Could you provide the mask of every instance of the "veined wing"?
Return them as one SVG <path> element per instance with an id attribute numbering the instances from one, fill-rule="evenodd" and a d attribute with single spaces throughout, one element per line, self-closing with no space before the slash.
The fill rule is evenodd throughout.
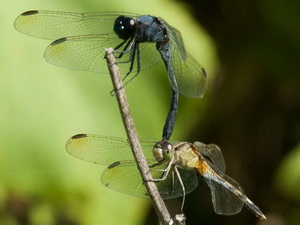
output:
<path id="1" fill-rule="evenodd" d="M 78 158 L 89 162 L 96 163 L 102 165 L 109 165 L 115 162 L 122 160 L 134 160 L 128 141 L 124 138 L 111 137 L 98 135 L 84 134 L 79 134 L 70 138 L 67 142 L 65 147 L 68 153 Z M 146 158 L 153 158 L 152 151 L 153 146 L 155 142 L 149 141 L 142 141 L 141 144 L 144 154 Z"/>
<path id="2" fill-rule="evenodd" d="M 44 39 L 56 40 L 46 50 L 44 56 L 49 63 L 66 68 L 70 69 L 103 73 L 108 73 L 106 62 L 104 58 L 104 52 L 105 48 L 115 48 L 123 41 L 114 33 L 114 23 L 116 18 L 121 15 L 134 18 L 141 16 L 133 13 L 115 12 L 79 13 L 55 11 L 31 10 L 23 13 L 17 17 L 14 23 L 16 30 L 31 36 Z M 139 43 L 140 53 L 139 61 L 137 54 L 133 63 L 132 73 L 135 75 L 139 70 L 145 69 L 155 64 L 160 60 L 160 56 L 157 51 L 154 43 Z M 118 61 L 121 73 L 128 74 L 131 63 L 119 63 L 122 62 L 129 62 L 131 54 L 127 53 Z"/>
<path id="3" fill-rule="evenodd" d="M 139 16 L 138 14 L 118 12 L 107 12 L 85 13 L 78 13 L 58 11 L 32 10 L 23 13 L 17 17 L 14 23 L 16 30 L 23 33 L 37 38 L 54 40 L 65 37 L 85 35 L 103 34 L 107 34 L 114 33 L 113 27 L 115 19 L 120 15 L 124 15 L 129 16 L 135 18 Z"/>
<path id="4" fill-rule="evenodd" d="M 199 142 L 194 142 L 193 145 L 195 146 L 199 153 L 203 155 L 205 159 L 209 159 L 206 162 L 221 176 L 225 175 L 225 162 L 222 153 L 221 149 L 216 145 L 214 144 L 209 144 L 207 145 L 203 143 Z"/>
<path id="5" fill-rule="evenodd" d="M 202 174 L 206 183 L 207 183 L 211 190 L 212 200 L 215 212 L 218 214 L 228 215 L 232 215 L 240 212 L 244 204 L 244 202 L 249 210 L 253 213 L 260 219 L 266 219 L 265 215 L 262 212 L 244 193 L 240 185 L 233 179 L 229 176 L 225 175 L 221 177 L 210 168 L 206 164 L 206 172 Z"/>
<path id="6" fill-rule="evenodd" d="M 169 39 L 170 55 L 170 61 L 168 62 L 168 66 L 174 73 L 177 84 L 176 88 L 173 83 L 173 89 L 178 91 L 182 94 L 188 97 L 200 98 L 203 97 L 207 87 L 207 80 L 206 73 L 203 67 L 188 53 L 185 50 L 181 36 L 179 31 L 167 24 L 163 19 L 159 18 L 160 21 L 164 24 L 167 29 Z"/>
<path id="7" fill-rule="evenodd" d="M 149 198 L 145 185 L 143 183 L 135 162 L 131 161 L 117 161 L 108 167 L 102 174 L 101 181 L 104 185 L 112 190 L 142 198 Z M 165 199 L 177 198 L 178 197 L 183 196 L 183 192 L 182 187 L 177 176 L 170 171 L 168 177 L 164 180 L 156 182 L 156 184 L 162 198 Z M 185 187 L 185 194 L 189 193 L 195 189 L 198 183 L 198 179 L 194 170 L 189 170 L 178 168 L 180 175 Z M 154 179 L 159 179 L 164 175 L 162 170 L 166 168 L 168 163 L 167 162 L 151 168 L 151 174 Z M 148 165 L 156 164 L 157 162 L 148 160 Z"/>
<path id="8" fill-rule="evenodd" d="M 109 34 L 102 34 L 88 35 L 76 36 L 58 39 L 48 46 L 44 54 L 44 58 L 50 63 L 62 67 L 70 69 L 103 73 L 108 73 L 107 63 L 104 57 L 105 52 L 105 48 L 111 47 L 115 48 L 123 41 L 113 33 Z M 140 69 L 145 69 L 155 64 L 161 59 L 153 43 L 140 43 Z M 121 74 L 126 74 L 129 72 L 130 62 L 130 53 L 125 53 L 117 62 L 128 62 L 126 63 L 118 63 Z M 138 59 L 136 55 L 134 61 L 132 70 L 134 74 L 138 69 Z"/>
<path id="9" fill-rule="evenodd" d="M 214 211 L 218 214 L 227 215 L 231 215 L 236 214 L 241 211 L 246 197 L 242 191 L 238 183 L 230 178 L 226 179 L 227 177 L 226 175 L 223 177 L 220 176 L 211 169 L 208 164 L 205 163 L 206 168 L 206 172 L 202 174 L 206 183 L 209 187 L 211 191 L 212 198 L 212 202 L 214 207 Z"/>
<path id="10" fill-rule="evenodd" d="M 157 185 L 159 191 L 162 198 L 165 199 L 170 199 L 177 198 L 190 193 L 191 192 L 197 187 L 198 183 L 198 179 L 194 170 L 192 170 L 184 168 L 177 167 L 177 169 L 180 175 L 180 178 L 176 175 L 175 171 L 170 171 L 168 177 L 164 180 L 158 182 Z M 159 178 L 160 173 L 153 171 L 151 171 L 151 172 L 155 178 Z M 185 193 L 184 194 L 182 188 L 179 178 L 181 179 L 185 189 Z"/>

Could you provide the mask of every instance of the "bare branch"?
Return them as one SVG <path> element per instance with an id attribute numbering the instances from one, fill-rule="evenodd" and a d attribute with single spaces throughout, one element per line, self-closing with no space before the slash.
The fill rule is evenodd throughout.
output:
<path id="1" fill-rule="evenodd" d="M 143 154 L 135 128 L 133 120 L 130 114 L 129 106 L 125 92 L 120 75 L 119 69 L 116 63 L 115 57 L 113 54 L 113 50 L 113 48 L 106 49 L 106 55 L 105 55 L 113 84 L 117 99 L 120 111 L 125 128 L 130 145 L 139 170 L 148 192 L 150 199 L 151 199 L 157 214 L 159 218 L 162 223 L 170 225 L 174 223 L 161 197 L 155 184 L 152 180 L 152 176 L 149 172 L 149 168 Z"/>

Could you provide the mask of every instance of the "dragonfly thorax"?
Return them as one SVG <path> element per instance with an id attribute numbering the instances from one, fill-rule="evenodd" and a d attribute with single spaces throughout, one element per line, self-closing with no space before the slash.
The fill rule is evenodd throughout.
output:
<path id="1" fill-rule="evenodd" d="M 174 155 L 175 161 L 177 165 L 184 167 L 194 168 L 198 165 L 199 157 L 194 151 L 192 146 L 191 143 L 183 142 L 174 147 L 175 152 Z"/>
<path id="2" fill-rule="evenodd" d="M 137 35 L 136 37 L 138 42 L 142 43 L 143 42 L 156 42 L 154 43 L 161 42 L 167 42 L 168 38 L 167 36 L 167 32 L 165 26 L 160 22 L 158 18 L 153 16 L 148 15 L 144 15 L 142 16 L 141 16 L 136 19 L 137 25 Z"/>
<path id="3" fill-rule="evenodd" d="M 136 21 L 132 18 L 123 16 L 119 16 L 115 21 L 114 26 L 114 30 L 120 39 L 126 40 L 132 37 L 133 37 L 136 32 L 137 27 L 136 25 Z"/>
<path id="4" fill-rule="evenodd" d="M 172 158 L 174 153 L 173 146 L 169 141 L 163 140 L 164 141 L 160 141 L 155 144 L 153 150 L 153 154 L 155 158 L 158 162 L 162 162 L 162 161 L 171 159 Z"/>

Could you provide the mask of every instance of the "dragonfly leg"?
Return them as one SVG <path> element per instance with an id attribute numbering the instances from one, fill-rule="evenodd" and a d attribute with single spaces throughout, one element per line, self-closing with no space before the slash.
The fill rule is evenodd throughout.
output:
<path id="1" fill-rule="evenodd" d="M 131 63 L 129 72 L 128 72 L 126 76 L 131 73 L 133 65 L 132 65 L 134 60 L 136 48 L 136 44 L 138 44 L 131 38 L 123 49 L 124 50 L 118 51 L 120 50 L 114 50 L 115 53 L 121 53 L 117 56 L 116 57 L 117 59 L 121 59 L 125 53 L 129 53 L 130 51 L 129 59 L 125 61 L 118 61 L 117 64 L 126 63 Z"/>
<path id="2" fill-rule="evenodd" d="M 134 48 L 135 49 L 133 55 L 133 56 L 131 60 L 131 65 L 129 71 L 122 80 L 124 81 L 132 71 L 133 69 L 134 63 L 135 53 L 136 51 L 137 57 L 137 70 L 136 74 L 131 77 L 124 85 L 125 86 L 129 83 L 139 74 L 141 69 L 140 64 L 140 52 L 139 45 L 137 42 L 136 45 Z"/>
<path id="3" fill-rule="evenodd" d="M 124 84 L 123 84 L 122 88 L 123 88 L 133 79 L 139 74 L 140 70 L 140 62 L 139 58 L 140 56 L 139 47 L 138 43 L 137 43 L 133 40 L 126 45 L 124 49 L 128 48 L 128 50 L 124 51 L 120 51 L 121 54 L 117 57 L 120 58 L 124 55 L 123 54 L 130 51 L 130 55 L 129 60 L 125 61 L 117 62 L 117 64 L 124 63 L 130 63 L 130 67 L 128 72 L 127 73 L 122 79 L 123 82 L 133 70 L 134 63 L 134 60 L 136 56 L 136 51 L 137 53 L 137 58 L 138 56 L 137 63 L 137 73 L 128 81 Z M 117 91 L 113 90 L 109 93 L 113 96 L 115 95 L 118 90 Z M 131 44 L 129 47 L 127 46 L 130 44 Z"/>
<path id="4" fill-rule="evenodd" d="M 115 57 L 119 59 L 120 58 L 124 55 L 122 54 L 129 52 L 131 49 L 132 48 L 128 46 L 132 43 L 132 39 L 128 40 L 130 41 L 126 40 L 125 40 L 119 44 L 119 45 L 114 48 L 114 52 L 112 53 L 116 54 L 116 53 L 120 55 L 116 56 Z M 127 42 L 127 43 L 123 49 L 124 50 L 116 50 L 123 46 L 126 42 Z M 110 66 L 112 66 L 111 64 Z"/>
<path id="5" fill-rule="evenodd" d="M 174 193 L 175 193 L 175 179 L 174 170 L 172 170 L 171 173 L 171 190 L 169 191 L 164 192 L 160 191 L 160 193 L 162 196 L 165 195 L 170 195 Z"/>
<path id="6" fill-rule="evenodd" d="M 131 51 L 133 44 L 134 42 L 132 37 L 131 39 L 124 40 L 124 41 L 114 48 L 114 53 L 121 53 L 117 56 L 115 57 L 118 58 L 123 58 L 121 57 L 125 54 L 123 53 L 129 53 L 127 52 Z M 118 50 L 119 48 L 123 46 L 126 42 L 127 42 L 127 43 L 123 49 L 124 50 Z"/>
<path id="7" fill-rule="evenodd" d="M 182 188 L 183 194 L 183 198 L 181 208 L 181 213 L 182 211 L 184 206 L 185 200 L 185 188 L 183 182 L 181 178 L 181 176 L 176 166 L 174 166 L 174 170 L 177 176 L 179 181 Z"/>
<path id="8" fill-rule="evenodd" d="M 159 178 L 154 178 L 150 180 L 147 181 L 151 181 L 156 182 L 162 181 L 166 179 L 171 169 L 171 167 L 173 164 L 173 160 L 171 160 L 168 164 L 168 166 L 164 169 L 151 169 L 147 172 L 156 171 L 163 172 L 161 177 Z"/>

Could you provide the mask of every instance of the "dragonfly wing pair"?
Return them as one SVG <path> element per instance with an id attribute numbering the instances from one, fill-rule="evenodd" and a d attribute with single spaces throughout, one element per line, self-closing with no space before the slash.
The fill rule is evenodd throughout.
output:
<path id="1" fill-rule="evenodd" d="M 89 71 L 101 73 L 108 73 L 107 65 L 104 56 L 104 49 L 110 47 L 115 48 L 123 41 L 114 33 L 114 22 L 118 16 L 125 14 L 119 12 L 97 13 L 74 13 L 54 11 L 29 11 L 20 15 L 15 21 L 14 25 L 17 30 L 28 35 L 38 38 L 45 39 L 54 40 L 54 42 L 48 46 L 44 54 L 45 59 L 50 63 L 62 67 L 77 70 Z M 137 72 L 138 59 L 140 64 L 140 69 L 145 69 L 155 64 L 161 59 L 153 43 L 140 43 L 140 58 L 134 57 L 132 72 Z M 131 63 L 119 63 L 121 74 L 128 74 Z M 131 54 L 124 54 L 119 62 L 130 62 Z M 126 15 L 136 19 L 139 15 L 126 12 Z M 122 48 L 117 50 L 123 50 Z"/>
<path id="2" fill-rule="evenodd" d="M 210 144 L 206 145 L 200 142 L 195 142 L 194 146 L 199 153 L 201 163 L 203 163 L 203 167 L 202 171 L 199 171 L 200 175 L 202 176 L 209 187 L 211 191 L 212 198 L 212 202 L 214 207 L 214 211 L 218 214 L 227 215 L 231 215 L 236 214 L 240 212 L 244 204 L 258 217 L 261 219 L 265 219 L 266 218 L 259 208 L 245 195 L 243 190 L 239 183 L 230 177 L 225 174 L 225 164 L 223 156 L 221 150 L 218 146 L 214 144 Z"/>
<path id="3" fill-rule="evenodd" d="M 14 25 L 17 30 L 25 34 L 38 38 L 51 40 L 55 40 L 46 50 L 44 56 L 48 62 L 61 67 L 77 70 L 89 71 L 101 73 L 108 73 L 106 62 L 104 58 L 104 49 L 110 47 L 115 48 L 121 44 L 124 40 L 120 39 L 114 31 L 114 23 L 117 17 L 121 15 L 137 19 L 141 16 L 137 14 L 117 12 L 83 13 L 78 13 L 55 11 L 32 10 L 21 14 L 15 21 Z M 169 79 L 175 75 L 176 84 L 170 80 L 173 90 L 189 97 L 202 97 L 206 90 L 207 82 L 205 70 L 193 57 L 186 52 L 183 43 L 180 33 L 161 18 L 157 20 L 166 28 L 168 39 L 168 52 L 162 54 L 171 54 L 166 63 L 169 74 Z M 123 54 L 119 61 L 120 70 L 122 74 L 127 74 L 130 70 L 130 66 L 133 65 L 132 71 L 136 73 L 153 65 L 161 59 L 154 42 L 141 42 L 139 45 L 139 54 L 132 58 L 133 50 L 128 54 Z M 124 45 L 118 49 L 120 51 L 125 50 Z"/>
<path id="4" fill-rule="evenodd" d="M 149 198 L 147 191 L 144 184 L 141 179 L 141 175 L 137 169 L 136 162 L 134 161 L 120 161 L 114 163 L 107 168 L 102 174 L 101 181 L 104 185 L 112 190 L 142 198 Z M 165 199 L 170 199 L 180 197 L 184 195 L 180 182 L 176 174 L 170 173 L 166 179 L 156 182 L 157 187 L 162 198 Z M 198 186 L 198 180 L 194 171 L 182 169 L 178 169 L 180 174 L 181 179 L 185 185 L 185 195 L 191 192 Z M 160 179 L 163 175 L 164 172 L 162 170 L 168 165 L 164 164 L 161 164 L 151 168 L 151 174 L 154 179 Z M 149 165 L 154 162 L 148 161 Z"/>
<path id="5" fill-rule="evenodd" d="M 180 154 L 178 158 L 184 161 L 174 161 L 175 157 L 167 158 L 159 163 L 154 158 L 152 152 L 155 142 L 151 140 L 142 140 L 141 145 L 145 156 L 150 167 L 153 178 L 158 180 L 157 186 L 162 198 L 167 199 L 180 197 L 193 191 L 198 185 L 197 173 L 204 178 L 211 191 L 213 205 L 216 213 L 226 215 L 231 215 L 240 212 L 244 204 L 260 219 L 265 219 L 264 215 L 256 205 L 246 196 L 237 182 L 225 174 L 225 163 L 220 148 L 213 144 L 208 145 L 198 142 L 192 144 L 185 142 L 179 142 L 171 149 L 165 151 L 166 157 L 169 153 L 173 155 L 174 151 Z M 70 138 L 66 144 L 66 149 L 71 155 L 84 160 L 95 163 L 108 166 L 102 175 L 101 181 L 107 187 L 113 190 L 143 198 L 148 198 L 147 192 L 130 149 L 130 145 L 126 139 L 96 135 L 79 134 Z M 195 164 L 195 168 L 182 166 Z M 168 176 L 162 180 L 166 171 L 168 171 Z M 192 159 L 194 163 L 190 164 L 187 160 Z M 184 156 L 196 156 L 188 159 Z M 175 173 L 177 169 L 179 176 Z"/>
<path id="6" fill-rule="evenodd" d="M 132 195 L 143 198 L 148 198 L 146 189 L 131 152 L 130 146 L 127 140 L 122 138 L 111 137 L 96 135 L 79 134 L 70 138 L 66 144 L 66 150 L 72 155 L 83 160 L 102 165 L 109 165 L 102 174 L 101 181 L 106 187 L 119 192 Z M 183 196 L 183 192 L 182 187 L 177 176 L 171 172 L 165 180 L 157 182 L 157 186 L 162 198 L 167 199 Z M 151 173 L 154 179 L 160 179 L 163 175 L 163 170 L 167 167 L 167 163 L 158 164 L 153 158 L 152 150 L 155 142 L 148 140 L 142 140 L 141 144 L 144 154 L 151 169 Z M 185 185 L 185 194 L 189 193 L 197 187 L 198 181 L 194 170 L 178 169 L 182 180 Z"/>

